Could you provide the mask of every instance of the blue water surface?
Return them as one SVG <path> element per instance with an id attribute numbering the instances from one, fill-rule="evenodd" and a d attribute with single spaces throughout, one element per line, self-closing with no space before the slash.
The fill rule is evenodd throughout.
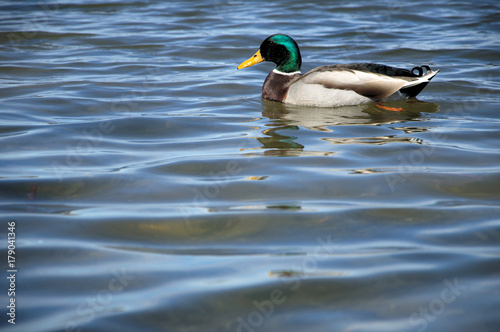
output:
<path id="1" fill-rule="evenodd" d="M 309 331 L 399 331 L 498 331 L 500 302 L 500 68 L 500 6 L 497 1 L 230 1 L 6 1 L 0 2 L 0 122 L 1 306 L 1 331 Z M 416 99 L 386 104 L 405 111 L 389 111 L 372 104 L 335 108 L 292 107 L 260 99 L 262 82 L 275 65 L 266 63 L 239 71 L 235 67 L 255 53 L 263 39 L 274 33 L 289 33 L 300 45 L 304 72 L 318 66 L 338 63 L 373 62 L 411 69 L 422 64 L 441 71 Z M 10 275 L 15 274 L 15 294 L 9 294 Z M 15 318 L 7 306 L 15 299 Z"/>

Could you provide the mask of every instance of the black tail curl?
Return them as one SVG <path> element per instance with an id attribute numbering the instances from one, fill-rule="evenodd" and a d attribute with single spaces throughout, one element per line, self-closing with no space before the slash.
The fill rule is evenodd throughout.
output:
<path id="1" fill-rule="evenodd" d="M 422 66 L 418 66 L 413 68 L 411 71 L 412 74 L 418 77 L 420 77 L 427 73 L 427 72 L 431 71 L 431 69 L 428 65 L 424 65 Z M 418 74 L 417 74 L 413 71 L 417 70 L 418 72 Z M 425 73 L 424 71 L 425 68 Z"/>

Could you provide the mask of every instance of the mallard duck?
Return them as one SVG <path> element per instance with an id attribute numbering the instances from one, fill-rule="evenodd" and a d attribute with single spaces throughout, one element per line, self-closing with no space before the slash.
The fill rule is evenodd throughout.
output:
<path id="1" fill-rule="evenodd" d="M 432 71 L 429 66 L 420 66 L 409 70 L 371 63 L 342 64 L 317 67 L 302 75 L 300 71 L 302 61 L 298 45 L 291 37 L 283 34 L 276 34 L 270 36 L 263 41 L 258 51 L 250 58 L 239 65 L 238 69 L 246 68 L 264 61 L 274 62 L 277 66 L 265 79 L 262 90 L 262 97 L 268 100 L 297 105 L 324 107 L 333 107 L 368 103 L 400 100 L 417 96 L 429 82 L 440 70 Z"/>

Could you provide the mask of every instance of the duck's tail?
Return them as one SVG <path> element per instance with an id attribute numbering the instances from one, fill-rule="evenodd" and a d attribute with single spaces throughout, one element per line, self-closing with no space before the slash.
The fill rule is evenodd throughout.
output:
<path id="1" fill-rule="evenodd" d="M 417 69 L 418 73 L 414 80 L 408 81 L 399 91 L 408 98 L 415 97 L 423 90 L 433 77 L 439 73 L 439 69 L 435 71 L 431 70 L 429 66 L 425 65 L 424 66 L 412 68 L 411 72 L 414 73 Z"/>

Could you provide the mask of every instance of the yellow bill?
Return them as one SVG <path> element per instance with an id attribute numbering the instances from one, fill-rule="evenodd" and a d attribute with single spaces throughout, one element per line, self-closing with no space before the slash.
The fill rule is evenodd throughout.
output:
<path id="1" fill-rule="evenodd" d="M 259 63 L 265 61 L 265 59 L 263 59 L 259 50 L 250 58 L 242 63 L 237 67 L 237 69 L 241 69 L 249 67 Z"/>

